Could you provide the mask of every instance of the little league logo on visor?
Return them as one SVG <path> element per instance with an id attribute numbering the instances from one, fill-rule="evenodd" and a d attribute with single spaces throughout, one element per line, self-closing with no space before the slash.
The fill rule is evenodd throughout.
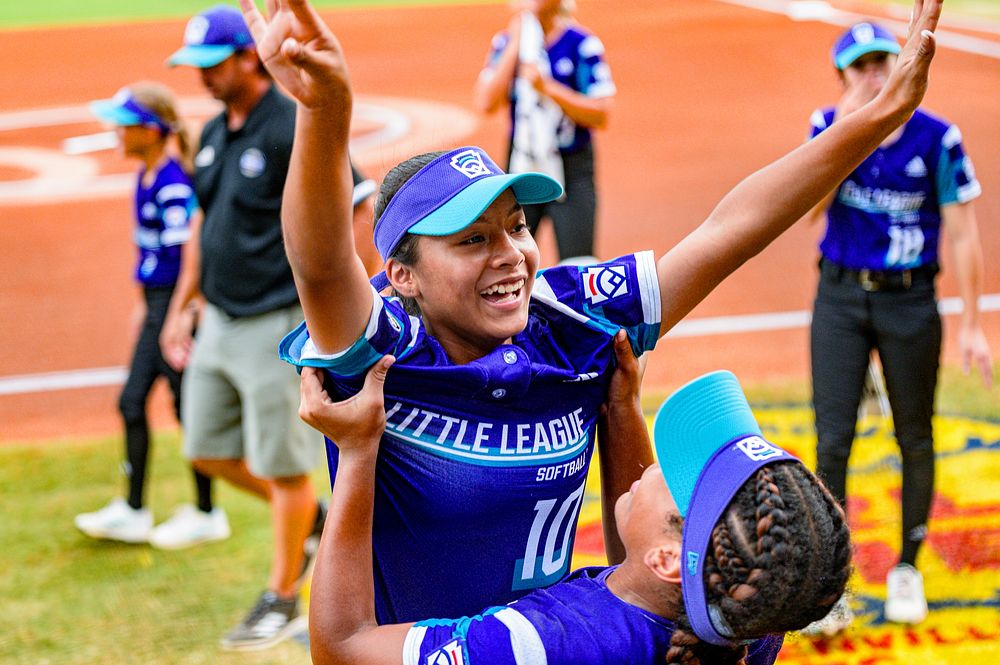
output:
<path id="1" fill-rule="evenodd" d="M 834 63 L 837 69 L 844 70 L 864 54 L 875 52 L 883 52 L 897 55 L 901 49 L 894 36 L 886 29 L 875 23 L 862 22 L 851 26 L 838 40 L 834 46 L 832 53 Z"/>
<path id="2" fill-rule="evenodd" d="M 164 135 L 170 132 L 170 125 L 163 120 L 151 110 L 139 103 L 132 94 L 130 88 L 121 88 L 112 99 L 91 102 L 90 107 L 91 113 L 104 122 L 119 126 L 144 126 L 157 127 Z"/>
<path id="3" fill-rule="evenodd" d="M 704 641 L 721 646 L 734 645 L 733 635 L 717 607 L 708 605 L 704 585 L 704 562 L 714 526 L 742 485 L 761 467 L 778 461 L 797 460 L 792 455 L 764 440 L 744 394 L 735 376 L 731 372 L 717 371 L 703 376 L 685 385 L 667 399 L 657 414 L 654 423 L 654 441 L 662 472 L 680 513 L 685 519 L 682 537 L 684 557 L 682 588 L 685 608 L 695 633 Z"/>
<path id="4" fill-rule="evenodd" d="M 169 66 L 186 65 L 201 68 L 208 68 L 217 65 L 239 50 L 245 49 L 253 46 L 253 40 L 240 11 L 226 5 L 217 5 L 191 18 L 186 27 L 184 35 L 184 47 L 172 54 L 168 60 Z"/>
<path id="5" fill-rule="evenodd" d="M 375 226 L 375 244 L 384 261 L 390 257 L 406 234 L 445 236 L 461 230 L 478 219 L 494 200 L 509 187 L 520 204 L 543 203 L 557 199 L 562 193 L 562 187 L 556 180 L 539 173 L 507 174 L 491 160 L 483 150 L 477 147 L 466 146 L 447 152 L 430 162 L 404 183 L 391 199 Z M 381 289 L 388 283 L 383 274 L 373 279 L 376 288 Z"/>

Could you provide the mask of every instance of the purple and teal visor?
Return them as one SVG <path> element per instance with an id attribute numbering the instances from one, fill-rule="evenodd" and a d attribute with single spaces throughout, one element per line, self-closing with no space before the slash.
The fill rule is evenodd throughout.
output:
<path id="1" fill-rule="evenodd" d="M 761 467 L 777 462 L 798 459 L 765 440 L 736 377 L 728 371 L 717 371 L 705 375 L 688 383 L 669 397 L 659 409 L 654 422 L 654 442 L 661 470 L 680 513 L 685 519 L 682 535 L 682 591 L 685 609 L 695 634 L 704 641 L 721 646 L 732 646 L 738 643 L 717 606 L 708 604 L 704 584 L 704 564 L 714 526 L 743 484 Z"/>
<path id="2" fill-rule="evenodd" d="M 112 99 L 91 102 L 89 106 L 91 113 L 104 122 L 118 126 L 146 126 L 158 128 L 165 135 L 171 132 L 171 126 L 151 110 L 137 101 L 129 88 L 125 87 L 118 91 Z"/>
<path id="3" fill-rule="evenodd" d="M 419 235 L 445 236 L 459 231 L 478 219 L 494 200 L 509 188 L 520 204 L 534 204 L 552 201 L 562 196 L 562 187 L 556 180 L 540 173 L 507 174 L 491 160 L 482 148 L 466 146 L 445 153 L 426 165 L 404 183 L 389 202 L 375 226 L 374 241 L 383 261 L 390 257 L 407 233 Z M 371 280 L 379 291 L 389 283 L 383 272 Z"/>

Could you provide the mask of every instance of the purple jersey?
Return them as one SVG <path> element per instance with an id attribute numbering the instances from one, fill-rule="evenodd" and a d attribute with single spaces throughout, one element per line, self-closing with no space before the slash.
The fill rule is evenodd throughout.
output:
<path id="1" fill-rule="evenodd" d="M 181 255 L 181 246 L 190 238 L 190 218 L 197 205 L 190 178 L 180 165 L 170 158 L 155 175 L 154 181 L 148 188 L 143 185 L 144 169 L 140 174 L 135 196 L 135 211 L 137 223 L 134 234 L 134 239 L 139 253 L 136 271 L 136 279 L 145 286 L 169 286 L 175 283 L 179 275 Z"/>
<path id="2" fill-rule="evenodd" d="M 377 297 L 365 335 L 346 351 L 328 357 L 317 354 L 303 324 L 282 341 L 280 355 L 293 364 L 326 367 L 330 394 L 343 398 L 360 390 L 366 370 L 382 355 L 391 353 L 398 358 L 384 385 L 388 424 L 381 444 L 376 477 L 374 537 L 376 608 L 379 623 L 412 621 L 430 616 L 462 616 L 494 603 L 507 603 L 531 589 L 552 584 L 567 573 L 593 445 L 596 420 L 613 368 L 612 338 L 620 327 L 626 330 L 636 354 L 654 347 L 660 332 L 660 304 L 655 262 L 650 251 L 591 266 L 562 266 L 541 271 L 536 280 L 525 330 L 486 356 L 465 365 L 452 364 L 435 338 L 428 334 L 421 320 L 407 315 L 398 299 Z M 336 472 L 336 449 L 328 444 L 331 478 Z"/>
<path id="3" fill-rule="evenodd" d="M 579 26 L 569 26 L 555 42 L 545 46 L 553 78 L 575 91 L 592 98 L 611 97 L 617 92 L 611 76 L 610 69 L 604 58 L 604 46 L 600 39 Z M 558 146 L 563 153 L 573 152 L 589 145 L 592 139 L 589 128 L 577 126 L 565 113 L 561 119 L 557 135 Z M 487 62 L 487 68 L 494 68 L 510 38 L 505 31 L 494 36 Z M 512 85 L 510 110 L 513 136 L 514 108 L 514 91 Z"/>
<path id="4" fill-rule="evenodd" d="M 616 568 L 591 567 L 577 570 L 556 585 L 534 591 L 505 607 L 490 607 L 479 615 L 453 620 L 432 619 L 418 622 L 409 631 L 404 642 L 403 665 L 561 665 L 626 665 L 663 663 L 674 629 L 673 622 L 627 603 L 607 589 L 606 579 Z M 780 635 L 759 640 L 748 647 L 748 665 L 768 665 L 774 663 L 782 644 Z"/>
<path id="5" fill-rule="evenodd" d="M 941 220 L 941 206 L 971 201 L 982 193 L 970 160 L 964 153 L 959 128 L 918 109 L 904 127 L 901 137 L 890 145 L 877 148 L 839 187 L 828 212 L 828 226 L 820 247 L 823 256 L 833 263 L 850 269 L 901 270 L 937 263 Z M 815 137 L 833 122 L 834 109 L 813 112 L 811 136 Z"/>

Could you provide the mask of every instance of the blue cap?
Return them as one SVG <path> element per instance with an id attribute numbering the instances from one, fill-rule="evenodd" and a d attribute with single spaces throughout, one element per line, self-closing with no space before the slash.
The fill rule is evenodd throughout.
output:
<path id="1" fill-rule="evenodd" d="M 797 459 L 765 440 L 736 377 L 728 371 L 717 371 L 703 376 L 685 385 L 668 398 L 660 408 L 654 421 L 654 442 L 661 470 L 681 515 L 685 517 L 682 538 L 682 592 L 686 612 L 696 635 L 704 641 L 721 646 L 734 645 L 732 632 L 726 625 L 718 607 L 708 605 L 704 585 L 704 564 L 714 526 L 743 484 L 761 467 L 774 462 Z"/>
<path id="2" fill-rule="evenodd" d="M 164 134 L 170 133 L 170 125 L 150 109 L 137 101 L 128 87 L 120 89 L 112 99 L 91 102 L 89 106 L 91 112 L 102 121 L 119 126 L 149 126 L 157 128 Z"/>
<path id="3" fill-rule="evenodd" d="M 422 168 L 402 185 L 389 202 L 375 226 L 374 234 L 375 245 L 384 261 L 390 257 L 406 234 L 441 236 L 452 234 L 466 227 L 480 217 L 493 201 L 509 188 L 520 204 L 536 204 L 555 200 L 562 195 L 562 186 L 549 176 L 533 172 L 514 174 L 508 174 L 495 164 L 481 148 L 466 146 L 444 153 Z M 372 280 L 379 290 L 388 283 L 383 273 Z"/>
<path id="4" fill-rule="evenodd" d="M 837 70 L 844 70 L 862 55 L 873 52 L 883 52 L 897 55 L 901 49 L 895 37 L 887 30 L 878 24 L 867 22 L 863 22 L 851 26 L 837 41 L 832 50 L 833 61 Z"/>
<path id="5" fill-rule="evenodd" d="M 253 39 L 240 11 L 230 6 L 218 5 L 199 14 L 190 19 L 184 33 L 184 46 L 173 54 L 167 61 L 170 66 L 185 65 L 201 68 L 208 68 L 217 65 L 237 51 L 253 47 Z"/>

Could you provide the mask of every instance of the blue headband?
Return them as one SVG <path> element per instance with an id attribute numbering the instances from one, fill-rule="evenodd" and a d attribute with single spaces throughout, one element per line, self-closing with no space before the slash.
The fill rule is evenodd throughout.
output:
<path id="1" fill-rule="evenodd" d="M 682 590 L 685 609 L 695 634 L 704 641 L 721 646 L 733 646 L 737 644 L 718 607 L 707 604 L 704 581 L 704 563 L 715 525 L 739 489 L 761 466 L 797 458 L 764 440 L 736 377 L 731 372 L 717 371 L 703 376 L 685 385 L 667 399 L 657 414 L 654 423 L 654 439 L 661 470 L 681 515 L 685 517 L 682 538 Z"/>
<path id="2" fill-rule="evenodd" d="M 481 148 L 466 146 L 448 152 L 436 158 L 407 180 L 392 197 L 375 226 L 374 235 L 375 245 L 384 261 L 391 256 L 407 233 L 419 235 L 446 236 L 459 231 L 478 219 L 494 200 L 509 187 L 520 204 L 543 203 L 557 199 L 562 193 L 562 188 L 556 180 L 539 173 L 507 174 L 493 162 Z M 379 291 L 388 285 L 387 277 L 382 273 L 371 280 Z"/>
<path id="3" fill-rule="evenodd" d="M 101 120 L 119 126 L 149 126 L 157 128 L 165 135 L 171 132 L 171 126 L 150 109 L 137 101 L 130 89 L 126 87 L 119 90 L 112 99 L 91 102 L 90 111 Z"/>

